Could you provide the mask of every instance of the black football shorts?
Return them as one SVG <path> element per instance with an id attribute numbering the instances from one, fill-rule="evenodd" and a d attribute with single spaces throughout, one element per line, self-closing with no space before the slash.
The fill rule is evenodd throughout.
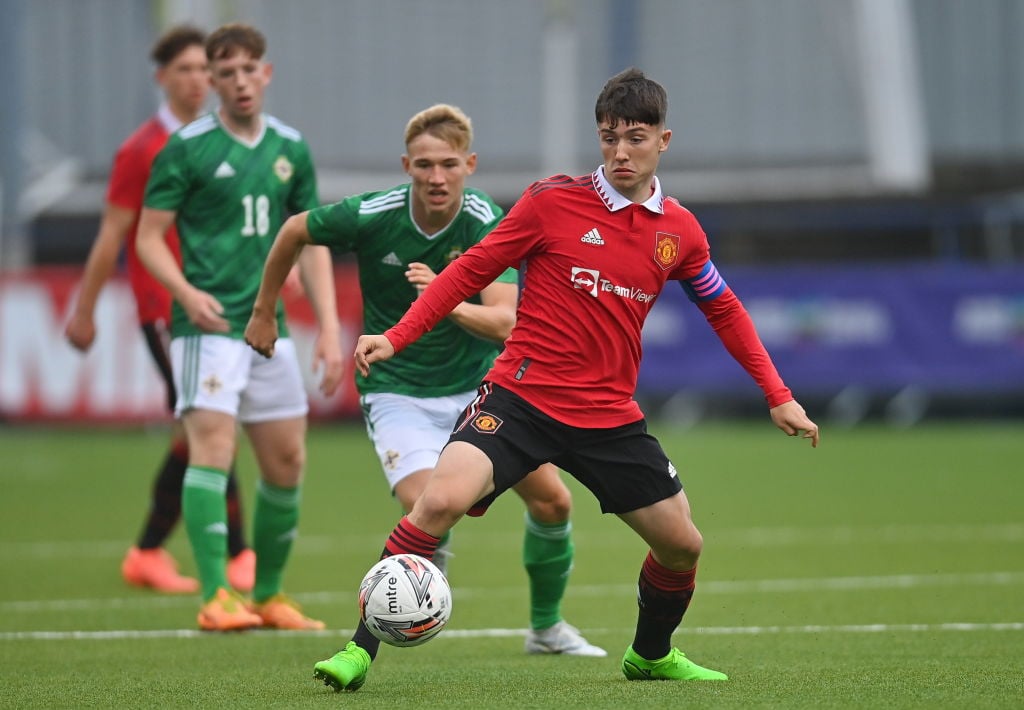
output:
<path id="1" fill-rule="evenodd" d="M 673 496 L 682 489 L 679 477 L 657 439 L 648 433 L 644 419 L 617 427 L 593 429 L 570 426 L 557 421 L 531 405 L 513 392 L 492 383 L 484 382 L 479 389 L 477 396 L 464 411 L 449 440 L 467 442 L 484 452 L 493 463 L 495 491 L 475 505 L 469 515 L 480 515 L 494 499 L 543 463 L 550 462 L 569 473 L 592 492 L 599 501 L 602 512 L 619 514 L 636 510 Z"/>

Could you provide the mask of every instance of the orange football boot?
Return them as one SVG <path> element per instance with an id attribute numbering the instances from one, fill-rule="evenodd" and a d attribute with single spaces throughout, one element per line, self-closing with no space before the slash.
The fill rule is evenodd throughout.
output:
<path id="1" fill-rule="evenodd" d="M 278 593 L 262 603 L 253 603 L 249 608 L 262 619 L 264 628 L 271 628 L 287 630 L 322 630 L 326 628 L 324 622 L 307 617 L 302 613 L 298 604 L 283 593 Z"/>
<path id="2" fill-rule="evenodd" d="M 126 582 L 134 586 L 150 588 L 165 593 L 185 594 L 198 592 L 200 584 L 195 578 L 179 575 L 177 565 L 172 555 L 163 548 L 143 549 L 133 546 L 128 551 L 121 565 L 122 576 Z"/>
<path id="3" fill-rule="evenodd" d="M 248 593 L 252 591 L 255 581 L 256 557 L 255 552 L 250 548 L 246 548 L 228 560 L 226 569 L 227 581 L 237 592 Z"/>
<path id="4" fill-rule="evenodd" d="M 237 593 L 224 588 L 219 588 L 213 597 L 201 607 L 197 619 L 200 629 L 207 631 L 233 631 L 259 627 L 263 625 L 262 618 L 247 608 L 244 600 Z"/>

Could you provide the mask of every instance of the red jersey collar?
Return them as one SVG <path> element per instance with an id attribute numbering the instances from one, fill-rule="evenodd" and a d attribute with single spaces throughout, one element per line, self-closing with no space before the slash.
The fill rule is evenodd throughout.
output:
<path id="1" fill-rule="evenodd" d="M 619 193 L 607 180 L 604 174 L 604 169 L 603 165 L 592 173 L 593 184 L 597 193 L 605 204 L 609 211 L 616 212 L 635 203 Z M 650 211 L 659 214 L 664 214 L 664 196 L 662 192 L 659 179 L 654 175 L 654 189 L 651 196 L 644 202 L 640 204 Z"/>

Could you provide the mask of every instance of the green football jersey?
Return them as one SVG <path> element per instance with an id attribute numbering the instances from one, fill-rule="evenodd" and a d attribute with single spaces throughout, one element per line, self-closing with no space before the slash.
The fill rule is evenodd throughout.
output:
<path id="1" fill-rule="evenodd" d="M 184 275 L 192 285 L 215 296 L 224 308 L 223 316 L 230 324 L 230 337 L 242 338 L 260 284 L 264 263 L 279 228 L 289 216 L 318 206 L 316 178 L 308 146 L 296 130 L 265 114 L 262 134 L 250 145 L 228 131 L 214 112 L 193 121 L 172 135 L 153 163 L 144 200 L 145 207 L 176 211 L 176 224 L 180 240 Z M 172 337 L 200 333 L 177 302 L 172 305 Z M 281 337 L 286 336 L 283 305 L 279 300 L 277 314 Z"/>
<path id="2" fill-rule="evenodd" d="M 408 263 L 422 262 L 438 273 L 467 249 L 481 240 L 500 220 L 503 211 L 484 193 L 468 188 L 464 190 L 462 206 L 454 220 L 440 232 L 428 236 L 414 223 L 411 212 L 410 186 L 406 184 L 386 191 L 365 193 L 310 211 L 307 225 L 313 241 L 341 252 L 354 252 L 357 258 L 363 305 L 364 333 L 383 333 L 401 318 L 417 296 L 417 290 L 404 276 Z M 473 336 L 449 319 L 445 319 L 394 358 L 374 364 L 367 379 L 357 373 L 357 388 L 361 394 L 385 392 L 421 397 L 444 396 L 476 389 L 500 350 L 499 344 Z M 517 283 L 517 271 L 509 268 L 497 281 Z M 479 296 L 473 296 L 472 302 L 480 303 Z"/>

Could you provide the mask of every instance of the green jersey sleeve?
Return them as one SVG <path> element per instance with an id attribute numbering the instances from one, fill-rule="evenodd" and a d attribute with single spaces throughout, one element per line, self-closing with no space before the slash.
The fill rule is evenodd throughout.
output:
<path id="1" fill-rule="evenodd" d="M 509 283 L 518 284 L 518 271 L 513 268 L 508 268 L 500 275 L 495 279 L 495 283 Z"/>
<path id="2" fill-rule="evenodd" d="M 190 186 L 189 165 L 184 142 L 177 135 L 172 135 L 165 146 L 157 155 L 153 163 L 145 191 L 144 206 L 155 209 L 177 211 L 183 203 Z"/>
<path id="3" fill-rule="evenodd" d="M 290 213 L 297 214 L 318 207 L 319 203 L 316 175 L 310 151 L 308 146 L 303 140 L 299 145 L 296 156 L 295 183 L 288 202 L 287 207 Z"/>
<path id="4" fill-rule="evenodd" d="M 338 202 L 311 210 L 307 218 L 307 228 L 314 243 L 327 246 L 339 252 L 356 251 L 359 233 L 359 219 L 361 195 L 355 195 Z"/>

